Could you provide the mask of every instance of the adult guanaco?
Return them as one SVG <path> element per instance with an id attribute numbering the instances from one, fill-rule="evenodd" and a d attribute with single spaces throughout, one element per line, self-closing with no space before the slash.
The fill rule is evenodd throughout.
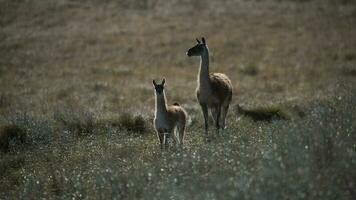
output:
<path id="1" fill-rule="evenodd" d="M 196 92 L 198 101 L 200 105 L 204 116 L 205 128 L 205 134 L 208 135 L 208 108 L 210 108 L 216 126 L 217 132 L 219 132 L 220 126 L 220 116 L 222 119 L 222 128 L 225 129 L 226 127 L 226 117 L 232 97 L 232 91 L 233 87 L 231 82 L 229 78 L 224 74 L 220 73 L 209 73 L 209 50 L 204 36 L 201 41 L 196 38 L 197 44 L 188 50 L 187 54 L 189 57 L 194 56 L 200 56 L 200 66 L 198 75 L 197 80 L 197 87 Z"/>

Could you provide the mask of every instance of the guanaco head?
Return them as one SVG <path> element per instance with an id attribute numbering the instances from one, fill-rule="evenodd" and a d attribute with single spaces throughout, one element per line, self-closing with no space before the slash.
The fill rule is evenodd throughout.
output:
<path id="1" fill-rule="evenodd" d="M 196 38 L 197 43 L 196 45 L 189 49 L 187 53 L 186 53 L 189 57 L 192 56 L 201 56 L 203 54 L 207 47 L 206 46 L 205 38 L 203 36 L 202 41 L 202 42 L 197 39 Z"/>
<path id="2" fill-rule="evenodd" d="M 153 84 L 157 95 L 162 95 L 163 93 L 165 81 L 165 78 L 163 78 L 163 80 L 161 84 L 157 84 L 155 80 L 153 80 Z"/>

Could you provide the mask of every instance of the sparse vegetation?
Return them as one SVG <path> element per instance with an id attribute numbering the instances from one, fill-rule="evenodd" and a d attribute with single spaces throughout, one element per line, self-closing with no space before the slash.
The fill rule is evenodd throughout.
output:
<path id="1" fill-rule="evenodd" d="M 236 108 L 237 111 L 236 111 L 238 115 L 243 115 L 251 117 L 254 121 L 264 120 L 266 121 L 270 121 L 273 119 L 283 119 L 287 120 L 292 118 L 291 117 L 289 113 L 281 108 L 277 106 L 259 107 L 251 109 L 247 109 L 243 108 L 239 105 L 237 105 Z"/>
<path id="2" fill-rule="evenodd" d="M 20 112 L 9 116 L 4 116 L 7 117 L 6 121 L 1 130 L 2 134 L 6 138 L 2 141 L 6 144 L 7 141 L 10 146 L 19 147 L 32 147 L 40 145 L 46 145 L 50 144 L 53 140 L 51 126 L 50 122 L 45 120 L 39 120 L 35 118 L 29 114 L 25 112 L 21 113 Z M 6 140 L 7 135 L 8 140 Z"/>
<path id="3" fill-rule="evenodd" d="M 117 122 L 112 122 L 111 124 L 115 126 L 117 126 L 131 133 L 137 134 L 141 134 L 148 133 L 148 131 L 152 131 L 152 129 L 149 129 L 148 124 L 148 123 L 152 123 L 150 122 L 145 120 L 142 115 L 133 116 L 133 115 L 128 113 L 124 113 L 124 114 L 120 116 Z"/>
<path id="4" fill-rule="evenodd" d="M 70 109 L 64 109 L 60 111 L 55 112 L 54 119 L 60 123 L 61 125 L 65 130 L 65 131 L 69 132 L 78 136 L 88 135 L 92 135 L 94 133 L 95 123 L 95 117 L 93 113 L 80 110 Z"/>
<path id="5" fill-rule="evenodd" d="M 247 1 L 239 0 L 205 1 L 150 0 L 142 1 L 69 1 L 0 1 L 0 199 L 355 199 L 356 161 L 356 104 L 355 71 L 356 39 L 355 2 L 350 0 L 265 0 Z M 185 52 L 193 41 L 192 37 L 208 38 L 213 71 L 227 73 L 234 86 L 232 108 L 227 118 L 227 128 L 221 135 L 211 134 L 208 143 L 203 136 L 202 114 L 195 96 L 197 61 L 186 58 Z M 184 148 L 170 147 L 163 151 L 159 147 L 152 123 L 154 106 L 152 80 L 163 76 L 170 80 L 168 90 L 174 90 L 169 103 L 177 101 L 187 110 L 191 118 L 187 128 Z"/>

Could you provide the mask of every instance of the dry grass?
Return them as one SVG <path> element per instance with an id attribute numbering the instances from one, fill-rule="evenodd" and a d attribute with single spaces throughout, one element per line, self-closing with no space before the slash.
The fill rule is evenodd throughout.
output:
<path id="1" fill-rule="evenodd" d="M 16 108 L 43 113 L 49 112 L 59 104 L 84 105 L 94 112 L 113 113 L 124 110 L 150 112 L 153 108 L 153 95 L 150 83 L 151 79 L 165 76 L 178 94 L 173 97 L 184 103 L 195 103 L 195 97 L 196 76 L 199 61 L 185 57 L 185 51 L 194 44 L 194 37 L 206 36 L 212 55 L 212 70 L 228 73 L 235 87 L 234 98 L 235 103 L 250 101 L 262 102 L 266 100 L 300 98 L 301 93 L 306 95 L 301 99 L 312 98 L 317 91 L 332 87 L 339 77 L 343 78 L 344 66 L 354 65 L 356 52 L 354 8 L 349 5 L 328 6 L 319 2 L 303 4 L 286 1 L 276 3 L 272 1 L 250 2 L 227 0 L 209 5 L 198 3 L 167 1 L 148 1 L 148 7 L 126 1 L 90 2 L 73 2 L 68 0 L 59 2 L 50 1 L 45 3 L 33 1 L 1 2 L 2 11 L 1 74 L 1 100 L 2 110 Z M 136 103 L 132 103 L 132 95 L 136 98 Z"/>
<path id="2" fill-rule="evenodd" d="M 196 199 L 219 199 L 218 193 L 224 192 L 226 198 L 262 198 L 267 193 L 271 199 L 339 197 L 350 198 L 356 194 L 350 187 L 356 183 L 343 175 L 350 169 L 345 166 L 354 166 L 354 146 L 343 140 L 354 142 L 354 127 L 333 121 L 331 129 L 340 131 L 338 127 L 349 127 L 343 136 L 336 136 L 329 131 L 312 131 L 319 128 L 318 120 L 325 122 L 336 113 L 327 110 L 336 107 L 344 112 L 355 106 L 354 101 L 342 101 L 345 105 L 323 106 L 335 100 L 340 93 L 348 98 L 347 92 L 354 91 L 356 58 L 356 4 L 350 0 L 254 0 L 190 1 L 186 0 L 96 1 L 51 0 L 47 1 L 23 0 L 12 1 L 0 0 L 0 125 L 14 124 L 25 130 L 27 147 L 16 146 L 8 153 L 1 153 L 0 166 L 5 171 L 0 180 L 0 198 L 11 195 L 16 198 L 32 198 L 49 197 L 67 198 L 96 197 L 147 198 L 144 193 L 150 194 L 154 198 L 174 197 L 178 199 L 189 199 L 189 193 Z M 288 117 L 290 113 L 297 116 L 299 111 L 306 115 L 289 121 L 254 122 L 247 117 L 239 118 L 233 110 L 228 116 L 229 136 L 223 143 L 218 137 L 209 149 L 200 136 L 202 117 L 195 97 L 196 77 L 198 70 L 198 59 L 187 59 L 185 51 L 195 43 L 195 37 L 206 37 L 211 54 L 211 71 L 227 73 L 234 85 L 233 105 L 253 105 L 249 109 L 264 113 L 278 113 Z M 156 146 L 157 140 L 151 126 L 154 104 L 154 95 L 151 80 L 164 77 L 168 80 L 169 102 L 179 102 L 190 113 L 192 122 L 186 138 L 187 151 L 171 150 L 172 156 L 160 152 Z M 278 165 L 284 162 L 293 164 L 295 158 L 325 167 L 324 174 L 308 176 L 318 168 L 298 166 L 289 171 Z M 313 152 L 307 152 L 308 157 L 298 157 L 298 153 L 302 152 L 309 133 L 315 133 L 319 136 L 307 142 L 316 141 Z M 341 166 L 328 166 L 330 149 L 347 150 L 348 154 L 333 163 Z M 348 144 L 344 147 L 328 147 L 331 140 L 326 137 L 335 138 L 335 145 Z M 326 176 L 329 170 L 341 169 L 339 173 L 330 178 Z M 343 189 L 331 187 L 333 181 L 342 181 Z M 257 174 L 266 179 L 276 180 L 276 185 L 260 180 Z M 198 186 L 193 192 L 186 184 L 192 182 Z M 307 177 L 298 186 L 298 173 Z M 284 157 L 283 149 L 295 151 Z M 345 117 L 353 120 L 354 115 L 346 112 Z M 177 174 L 167 173 L 172 168 L 178 169 Z M 335 196 L 324 193 L 329 188 Z M 348 90 L 339 92 L 346 85 L 350 85 Z M 310 194 L 313 190 L 319 191 L 323 194 Z M 297 190 L 287 183 L 297 184 Z M 312 155 L 320 155 L 321 162 Z M 264 157 L 258 152 L 269 152 Z M 191 174 L 183 170 L 194 169 Z M 305 188 L 309 181 L 313 187 Z M 325 178 L 325 185 L 318 187 Z M 262 189 L 259 194 L 253 188 Z M 276 142 L 278 149 L 272 149 Z M 152 188 L 144 185 L 156 185 Z"/>

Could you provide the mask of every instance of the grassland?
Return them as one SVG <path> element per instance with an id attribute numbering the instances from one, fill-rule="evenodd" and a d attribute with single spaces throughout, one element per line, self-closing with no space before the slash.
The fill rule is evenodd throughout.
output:
<path id="1" fill-rule="evenodd" d="M 0 0 L 0 148 L 0 199 L 356 199 L 356 193 L 356 29 L 356 5 L 353 1 L 285 0 L 224 0 L 220 1 L 136 0 L 76 1 L 72 0 L 50 1 L 21 0 L 13 1 Z M 223 135 L 211 134 L 209 143 L 203 139 L 202 116 L 195 97 L 196 78 L 199 60 L 186 57 L 185 52 L 201 36 L 206 37 L 211 53 L 211 70 L 226 73 L 234 84 L 233 102 L 228 117 L 228 128 Z M 151 80 L 167 78 L 167 95 L 170 102 L 176 101 L 183 105 L 191 116 L 184 150 L 173 146 L 162 152 L 152 126 L 154 95 Z"/>

